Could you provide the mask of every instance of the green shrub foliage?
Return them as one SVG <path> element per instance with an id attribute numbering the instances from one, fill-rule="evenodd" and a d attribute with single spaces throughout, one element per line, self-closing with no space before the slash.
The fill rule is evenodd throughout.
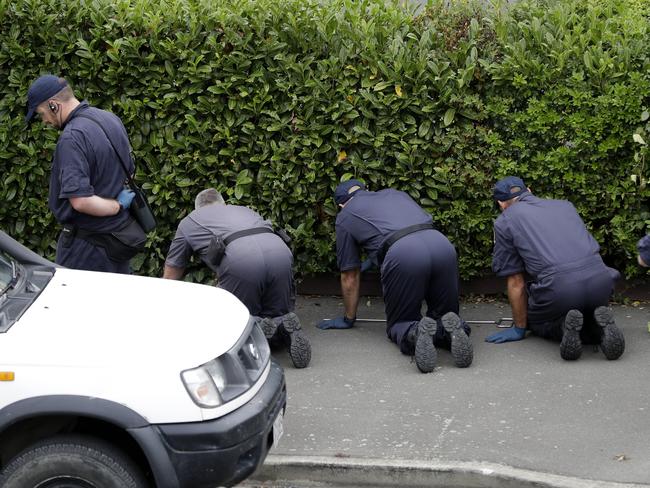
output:
<path id="1" fill-rule="evenodd" d="M 159 275 L 178 221 L 191 210 L 196 192 L 213 185 L 225 194 L 229 202 L 251 206 L 293 235 L 297 269 L 302 274 L 334 270 L 334 186 L 350 176 L 364 179 L 372 190 L 390 186 L 407 191 L 425 208 L 458 248 L 462 277 L 471 278 L 489 270 L 495 209 L 489 195 L 497 177 L 519 173 L 538 195 L 566 198 L 574 203 L 601 244 L 607 261 L 631 276 L 641 273 L 633 261 L 636 241 L 649 223 L 646 154 L 648 109 L 650 96 L 648 9 L 645 1 L 577 0 L 503 4 L 433 1 L 424 8 L 404 7 L 404 2 L 377 0 L 161 0 L 0 0 L 0 163 L 1 227 L 40 253 L 53 258 L 58 228 L 46 204 L 50 164 L 58 133 L 37 123 L 24 127 L 26 93 L 31 81 L 47 71 L 68 78 L 79 97 L 119 115 L 128 129 L 137 162 L 137 179 L 147 191 L 160 224 L 134 265 L 139 274 Z M 205 270 L 196 266 L 191 279 L 207 281 Z"/>

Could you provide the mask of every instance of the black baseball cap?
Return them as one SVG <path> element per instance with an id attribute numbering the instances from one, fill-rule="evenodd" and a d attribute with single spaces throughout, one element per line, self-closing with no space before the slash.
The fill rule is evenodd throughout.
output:
<path id="1" fill-rule="evenodd" d="M 27 97 L 27 106 L 28 110 L 25 120 L 26 125 L 30 123 L 38 106 L 55 95 L 68 85 L 67 81 L 54 75 L 49 74 L 41 76 L 32 83 L 28 90 Z"/>
<path id="2" fill-rule="evenodd" d="M 353 196 L 355 192 L 361 190 L 365 190 L 366 187 L 364 183 L 356 179 L 352 179 L 341 183 L 336 187 L 334 195 L 334 199 L 337 205 L 344 204 Z"/>
<path id="3" fill-rule="evenodd" d="M 493 196 L 495 200 L 502 201 L 504 202 L 520 195 L 528 190 L 524 182 L 521 178 L 514 176 L 507 176 L 497 182 L 493 188 Z"/>

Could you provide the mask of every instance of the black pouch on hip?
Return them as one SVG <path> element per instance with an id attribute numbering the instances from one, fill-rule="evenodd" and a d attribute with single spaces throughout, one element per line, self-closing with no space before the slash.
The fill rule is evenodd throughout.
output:
<path id="1" fill-rule="evenodd" d="M 152 210 L 142 189 L 138 187 L 133 183 L 128 186 L 135 194 L 134 198 L 129 208 L 130 213 L 133 216 L 145 233 L 149 233 L 155 229 L 157 225 L 156 220 L 153 214 Z"/>
<path id="2" fill-rule="evenodd" d="M 223 239 L 219 236 L 214 235 L 211 239 L 209 244 L 206 250 L 206 254 L 205 259 L 207 264 L 215 268 L 218 267 L 225 254 L 226 245 Z"/>
<path id="3" fill-rule="evenodd" d="M 144 231 L 137 221 L 129 218 L 129 222 L 123 227 L 117 231 L 110 233 L 111 238 L 107 242 L 105 248 L 110 259 L 117 261 L 127 261 L 143 250 L 146 242 L 146 235 Z"/>
<path id="4" fill-rule="evenodd" d="M 146 242 L 146 235 L 140 225 L 134 219 L 130 219 L 121 229 L 108 233 L 98 233 L 81 229 L 77 229 L 77 237 L 78 237 L 104 249 L 108 257 L 113 261 L 120 262 L 127 261 L 143 250 Z"/>
<path id="5" fill-rule="evenodd" d="M 288 233 L 283 229 L 279 229 L 275 231 L 275 234 L 279 236 L 285 244 L 289 247 L 291 246 L 292 240 Z"/>

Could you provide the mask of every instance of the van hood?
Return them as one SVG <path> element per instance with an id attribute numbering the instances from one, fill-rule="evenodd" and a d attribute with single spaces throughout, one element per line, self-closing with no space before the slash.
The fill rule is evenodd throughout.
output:
<path id="1" fill-rule="evenodd" d="M 246 329 L 250 317 L 247 308 L 229 292 L 212 286 L 155 278 L 59 268 L 45 288 L 14 326 L 6 333 L 4 354 L 11 354 L 12 350 L 21 353 L 8 362 L 17 364 L 100 367 L 111 365 L 121 368 L 135 362 L 142 368 L 150 361 L 154 364 L 164 363 L 168 367 L 182 369 L 195 367 L 222 354 L 234 346 Z"/>

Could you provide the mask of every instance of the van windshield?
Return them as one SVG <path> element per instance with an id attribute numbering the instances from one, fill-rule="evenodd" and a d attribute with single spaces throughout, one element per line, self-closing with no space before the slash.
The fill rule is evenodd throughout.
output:
<path id="1" fill-rule="evenodd" d="M 3 252 L 0 251 L 0 294 L 3 294 L 10 288 L 15 284 L 17 275 L 16 262 L 9 256 Z"/>

